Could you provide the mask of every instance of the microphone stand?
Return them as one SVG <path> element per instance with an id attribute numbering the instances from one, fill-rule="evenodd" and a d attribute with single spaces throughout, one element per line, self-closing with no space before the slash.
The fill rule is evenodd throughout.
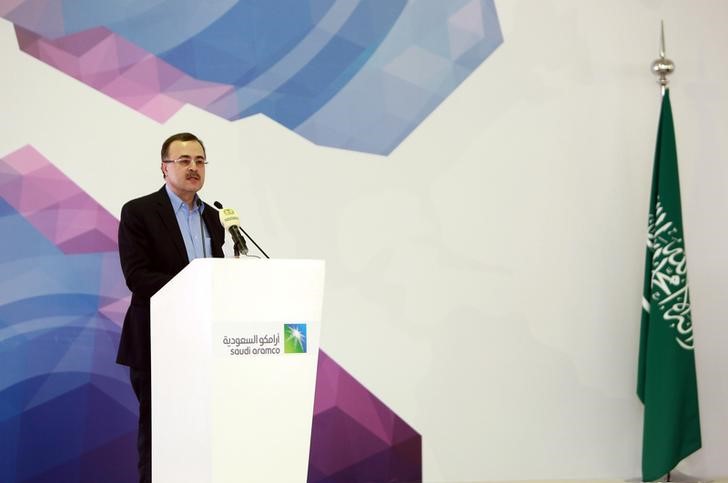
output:
<path id="1" fill-rule="evenodd" d="M 266 253 L 242 227 L 241 225 L 240 227 L 239 227 L 242 232 L 255 246 L 265 257 L 265 258 L 270 259 L 270 258 Z"/>

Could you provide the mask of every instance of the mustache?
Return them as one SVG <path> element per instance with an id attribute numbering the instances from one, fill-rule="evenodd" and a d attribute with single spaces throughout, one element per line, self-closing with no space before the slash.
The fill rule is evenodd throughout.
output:
<path id="1" fill-rule="evenodd" d="M 200 179 L 200 175 L 191 173 L 186 175 L 186 179 Z"/>

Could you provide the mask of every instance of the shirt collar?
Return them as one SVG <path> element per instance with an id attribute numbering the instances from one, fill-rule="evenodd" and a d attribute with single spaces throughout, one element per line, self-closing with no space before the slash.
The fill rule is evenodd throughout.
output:
<path id="1" fill-rule="evenodd" d="M 165 188 L 173 207 L 175 213 L 184 208 L 185 210 L 194 212 L 198 208 L 196 204 L 194 210 L 189 210 L 189 208 L 185 202 L 171 190 L 168 184 L 165 184 Z M 204 209 L 204 203 L 199 206 L 199 211 L 201 215 Z M 199 198 L 195 193 L 195 204 Z"/>

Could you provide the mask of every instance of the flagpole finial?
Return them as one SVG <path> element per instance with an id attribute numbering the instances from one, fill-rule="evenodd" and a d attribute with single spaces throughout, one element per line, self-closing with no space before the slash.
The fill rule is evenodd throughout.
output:
<path id="1" fill-rule="evenodd" d="M 651 69 L 654 74 L 658 76 L 658 83 L 660 84 L 662 93 L 664 93 L 669 81 L 667 78 L 675 69 L 674 63 L 665 57 L 664 23 L 661 19 L 660 40 L 660 57 L 652 63 Z"/>

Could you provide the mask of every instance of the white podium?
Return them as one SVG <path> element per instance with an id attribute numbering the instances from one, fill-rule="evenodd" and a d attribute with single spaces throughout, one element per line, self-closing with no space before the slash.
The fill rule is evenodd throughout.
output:
<path id="1" fill-rule="evenodd" d="M 316 260 L 198 259 L 193 261 L 151 299 L 152 445 L 153 479 L 156 483 L 207 482 L 306 482 L 310 442 L 324 281 L 324 262 Z"/>

